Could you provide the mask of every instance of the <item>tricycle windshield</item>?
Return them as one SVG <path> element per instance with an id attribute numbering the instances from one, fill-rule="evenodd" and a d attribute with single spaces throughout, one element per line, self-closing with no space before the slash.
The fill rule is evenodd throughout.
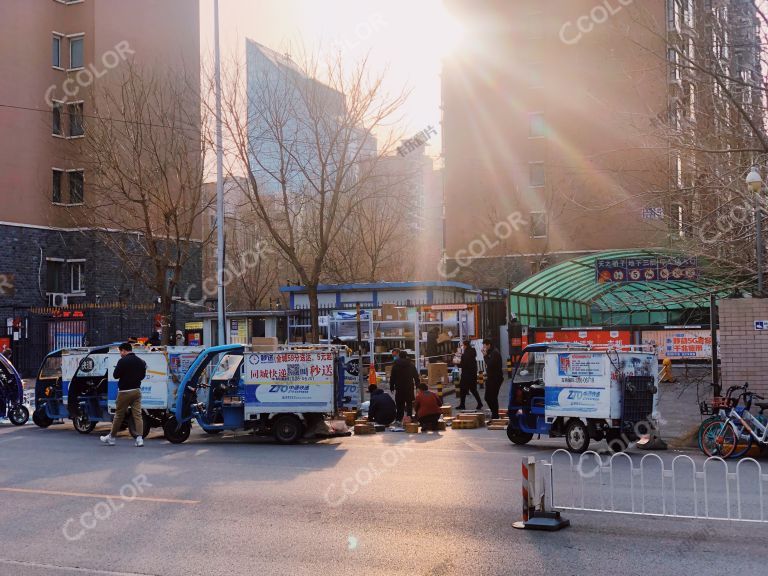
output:
<path id="1" fill-rule="evenodd" d="M 237 371 L 242 363 L 243 357 L 242 355 L 229 354 L 229 355 L 224 356 L 218 365 L 214 374 L 212 380 L 232 380 L 236 375 Z"/>
<path id="2" fill-rule="evenodd" d="M 79 364 L 75 377 L 80 377 L 84 378 L 93 377 L 101 377 L 107 375 L 107 364 L 106 366 L 107 355 L 103 354 L 101 355 L 90 355 L 83 358 Z"/>
<path id="3" fill-rule="evenodd" d="M 45 359 L 40 369 L 39 378 L 42 379 L 54 379 L 62 377 L 62 357 L 60 354 L 55 356 L 50 356 Z"/>
<path id="4" fill-rule="evenodd" d="M 526 352 L 520 361 L 518 369 L 515 374 L 514 381 L 515 384 L 529 384 L 538 381 L 543 380 L 545 358 L 543 352 Z"/>

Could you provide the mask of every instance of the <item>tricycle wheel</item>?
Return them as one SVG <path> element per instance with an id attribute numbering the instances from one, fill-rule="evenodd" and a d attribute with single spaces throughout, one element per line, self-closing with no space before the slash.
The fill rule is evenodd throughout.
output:
<path id="1" fill-rule="evenodd" d="M 514 428 L 510 423 L 507 427 L 507 436 L 511 442 L 517 445 L 524 445 L 531 441 L 533 437 L 533 434 L 524 432 L 518 428 Z"/>
<path id="2" fill-rule="evenodd" d="M 571 419 L 568 424 L 565 431 L 566 441 L 569 450 L 575 453 L 583 453 L 588 449 L 590 441 L 588 430 L 585 424 L 580 419 Z"/>
<path id="3" fill-rule="evenodd" d="M 152 427 L 152 423 L 150 418 L 146 414 L 142 414 L 142 437 L 147 438 L 150 432 Z M 135 439 L 137 436 L 134 422 L 133 417 L 128 411 L 125 417 L 127 420 L 127 424 L 128 430 L 131 436 Z"/>
<path id="4" fill-rule="evenodd" d="M 23 405 L 19 404 L 12 407 L 8 413 L 8 417 L 11 423 L 17 426 L 21 426 L 27 423 L 29 419 L 29 410 Z"/>
<path id="5" fill-rule="evenodd" d="M 32 417 L 33 421 L 37 426 L 42 428 L 46 428 L 53 424 L 53 420 L 46 414 L 44 406 L 36 409 L 33 413 Z"/>
<path id="6" fill-rule="evenodd" d="M 618 431 L 608 430 L 605 435 L 605 438 L 609 447 L 612 452 L 624 452 L 627 448 L 629 443 L 625 435 Z"/>
<path id="7" fill-rule="evenodd" d="M 303 430 L 303 426 L 301 420 L 294 415 L 284 415 L 275 419 L 272 428 L 274 437 L 278 443 L 285 444 L 292 444 L 297 442 L 301 437 Z"/>
<path id="8" fill-rule="evenodd" d="M 175 417 L 170 417 L 163 426 L 165 438 L 172 443 L 176 444 L 180 444 L 184 442 L 189 438 L 191 431 L 191 422 L 187 421 L 179 426 Z"/>
<path id="9" fill-rule="evenodd" d="M 93 431 L 96 425 L 96 422 L 90 421 L 89 417 L 83 410 L 79 410 L 78 412 L 72 420 L 74 428 L 78 433 L 83 434 L 88 434 Z"/>

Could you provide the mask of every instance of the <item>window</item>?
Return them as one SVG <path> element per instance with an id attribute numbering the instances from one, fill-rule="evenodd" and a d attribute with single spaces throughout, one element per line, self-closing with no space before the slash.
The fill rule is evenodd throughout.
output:
<path id="1" fill-rule="evenodd" d="M 531 113 L 529 116 L 529 138 L 543 138 L 547 136 L 547 129 L 543 113 Z"/>
<path id="2" fill-rule="evenodd" d="M 74 171 L 69 171 L 69 204 L 83 204 L 83 195 L 84 175 L 82 170 L 78 170 Z"/>
<path id="3" fill-rule="evenodd" d="M 46 292 L 51 293 L 62 293 L 62 275 L 64 262 L 62 260 L 52 259 L 46 259 Z"/>
<path id="4" fill-rule="evenodd" d="M 85 261 L 68 261 L 70 281 L 70 293 L 81 293 L 85 292 L 85 284 L 84 280 L 85 266 Z"/>
<path id="5" fill-rule="evenodd" d="M 669 73 L 669 82 L 679 82 L 681 78 L 681 74 L 680 67 L 678 61 L 678 55 L 677 51 L 673 48 L 669 48 L 668 51 Z"/>
<path id="6" fill-rule="evenodd" d="M 83 118 L 83 102 L 68 103 L 69 123 L 69 137 L 76 137 L 84 135 Z"/>
<path id="7" fill-rule="evenodd" d="M 70 69 L 74 69 L 83 68 L 84 64 L 84 40 L 83 36 L 69 37 L 70 55 Z"/>
<path id="8" fill-rule="evenodd" d="M 684 225 L 684 207 L 680 204 L 671 204 L 671 222 L 672 232 L 682 238 L 685 236 Z"/>
<path id="9" fill-rule="evenodd" d="M 61 113 L 62 107 L 62 103 L 54 101 L 52 109 L 52 135 L 61 136 L 63 135 L 62 130 Z"/>
<path id="10" fill-rule="evenodd" d="M 533 187 L 543 187 L 545 184 L 545 167 L 543 162 L 529 162 L 529 185 Z"/>
<path id="11" fill-rule="evenodd" d="M 547 234 L 547 216 L 546 212 L 531 212 L 529 215 L 530 220 L 531 236 L 533 238 L 546 238 Z"/>
<path id="12" fill-rule="evenodd" d="M 52 169 L 52 191 L 51 198 L 53 203 L 62 203 L 61 185 L 62 187 L 62 171 L 58 169 Z"/>
<path id="13" fill-rule="evenodd" d="M 53 35 L 52 40 L 52 66 L 55 68 L 62 68 L 61 63 L 61 36 L 57 35 Z"/>

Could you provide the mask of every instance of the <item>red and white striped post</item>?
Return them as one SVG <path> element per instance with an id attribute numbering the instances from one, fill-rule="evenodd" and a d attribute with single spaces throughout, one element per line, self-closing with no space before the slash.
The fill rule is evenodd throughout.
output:
<path id="1" fill-rule="evenodd" d="M 522 521 L 513 523 L 513 527 L 518 528 L 525 528 L 525 523 L 529 521 L 532 509 L 535 513 L 535 500 L 534 496 L 535 490 L 535 456 L 528 456 L 522 460 L 522 495 L 523 499 L 522 516 Z"/>
<path id="2" fill-rule="evenodd" d="M 541 503 L 538 511 L 536 503 L 536 458 L 532 456 L 522 459 L 522 491 L 523 501 L 522 520 L 512 524 L 515 529 L 526 529 L 554 531 L 570 526 L 570 521 L 561 518 L 559 511 L 545 511 L 544 487 L 542 490 Z"/>

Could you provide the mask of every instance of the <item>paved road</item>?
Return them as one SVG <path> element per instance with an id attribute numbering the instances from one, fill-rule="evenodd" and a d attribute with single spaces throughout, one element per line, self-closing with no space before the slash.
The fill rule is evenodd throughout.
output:
<path id="1" fill-rule="evenodd" d="M 150 438 L 143 449 L 134 448 L 126 437 L 113 448 L 100 446 L 96 434 L 80 436 L 67 424 L 48 429 L 0 427 L 0 575 L 152 575 L 287 574 L 296 575 L 361 574 L 444 576 L 464 574 L 500 575 L 669 574 L 723 575 L 737 566 L 743 574 L 763 573 L 768 559 L 763 525 L 631 517 L 621 515 L 568 513 L 574 526 L 557 534 L 516 531 L 510 525 L 520 516 L 520 460 L 524 455 L 548 456 L 559 441 L 541 441 L 524 448 L 511 446 L 503 432 L 469 430 L 417 435 L 389 433 L 284 447 L 246 437 L 207 437 L 196 431 L 188 443 L 176 447 L 159 438 Z"/>

